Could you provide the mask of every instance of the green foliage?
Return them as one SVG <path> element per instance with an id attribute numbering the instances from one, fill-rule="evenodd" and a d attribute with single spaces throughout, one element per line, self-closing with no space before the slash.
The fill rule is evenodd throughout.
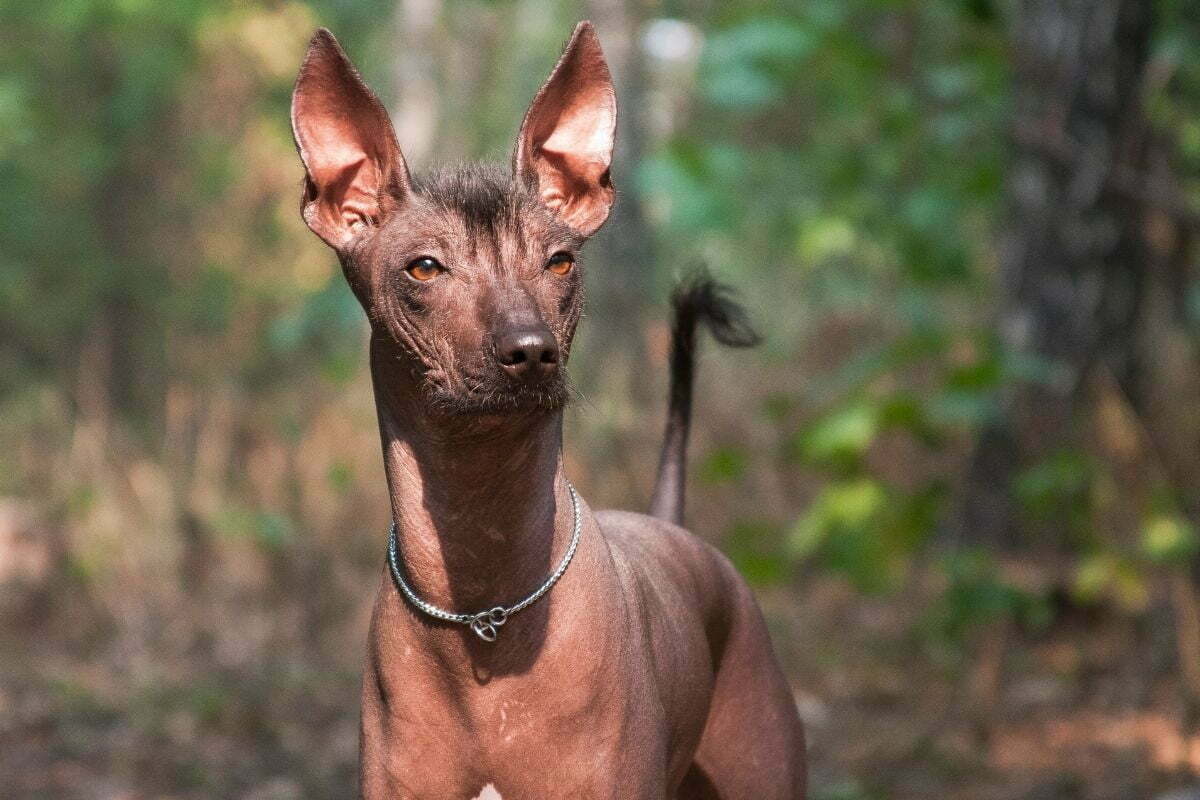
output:
<path id="1" fill-rule="evenodd" d="M 755 16 L 717 32 L 707 40 L 700 77 L 705 98 L 716 107 L 735 112 L 752 112 L 786 100 L 788 88 L 818 41 L 812 29 L 786 17 Z"/>
<path id="2" fill-rule="evenodd" d="M 816 784 L 810 788 L 809 795 L 814 800 L 874 800 L 885 795 L 869 790 L 856 780 L 843 780 L 834 782 Z"/>
<path id="3" fill-rule="evenodd" d="M 879 409 L 866 402 L 838 408 L 795 435 L 791 443 L 793 458 L 819 466 L 842 467 L 848 470 L 860 463 L 881 427 Z"/>
<path id="4" fill-rule="evenodd" d="M 1092 506 L 1091 498 L 1096 466 L 1078 450 L 1068 449 L 1053 453 L 1041 462 L 1031 466 L 1018 475 L 1013 488 L 1015 496 L 1034 519 L 1061 521 L 1068 525 L 1071 531 L 1078 533 L 1087 529 Z"/>
<path id="5" fill-rule="evenodd" d="M 779 543 L 781 536 L 778 526 L 768 522 L 751 520 L 735 523 L 724 539 L 722 545 L 726 554 L 748 582 L 756 586 L 766 586 L 783 582 L 788 576 L 789 563 Z"/>
<path id="6" fill-rule="evenodd" d="M 1097 604 L 1105 600 L 1111 600 L 1119 607 L 1134 611 L 1145 609 L 1148 601 L 1148 590 L 1145 575 L 1133 559 L 1111 550 L 1100 550 L 1084 555 L 1078 560 L 1071 589 L 1076 600 L 1085 604 Z"/>
<path id="7" fill-rule="evenodd" d="M 866 477 L 832 482 L 824 488 L 792 526 L 789 537 L 789 554 L 798 560 L 816 556 L 828 567 L 845 574 L 863 591 L 877 592 L 895 588 L 903 577 L 911 559 L 932 532 L 943 497 L 942 486 L 932 485 L 911 494 L 887 487 L 878 481 Z"/>
<path id="8" fill-rule="evenodd" d="M 279 551 L 285 548 L 289 541 L 295 534 L 294 526 L 289 518 L 278 512 L 267 510 L 254 510 L 229 507 L 213 517 L 213 525 L 217 532 L 232 538 L 247 538 L 265 551 Z"/>
<path id="9" fill-rule="evenodd" d="M 1144 555 L 1154 563 L 1170 565 L 1187 565 L 1195 555 L 1200 544 L 1195 528 L 1178 514 L 1160 514 L 1149 517 L 1144 523 L 1141 534 L 1141 547 Z"/>
<path id="10" fill-rule="evenodd" d="M 808 376 L 806 392 L 776 396 L 764 409 L 781 433 L 780 468 L 825 476 L 827 482 L 785 528 L 784 552 L 791 561 L 813 561 L 845 574 L 864 590 L 881 591 L 898 584 L 913 556 L 931 538 L 945 510 L 947 479 L 933 472 L 902 485 L 893 474 L 881 474 L 872 457 L 885 441 L 908 440 L 932 454 L 979 429 L 998 414 L 999 395 L 1024 367 L 1006 354 L 977 321 L 954 310 L 976 302 L 992 253 L 979 245 L 994 233 L 987 227 L 999 199 L 1007 95 L 1003 33 L 989 3 L 881 3 L 864 1 L 790 4 L 770 10 L 728 3 L 711 22 L 696 77 L 702 101 L 692 125 L 665 141 L 638 170 L 638 190 L 661 215 L 664 250 L 681 261 L 715 253 L 731 277 L 772 284 L 761 313 L 778 322 L 771 345 L 779 353 L 781 329 L 799 346 L 832 320 L 848 319 L 855 347 L 828 376 Z M 743 481 L 762 459 L 722 448 L 709 454 L 699 473 L 710 482 Z M 824 410 L 806 418 L 802 410 L 815 404 Z"/>
<path id="11" fill-rule="evenodd" d="M 565 3 L 436 3 L 425 74 L 439 93 L 429 108 L 407 106 L 391 84 L 413 78 L 396 53 L 407 4 L 286 0 L 269 4 L 84 0 L 37 4 L 18 0 L 0 10 L 0 387 L 0 502 L 33 505 L 72 593 L 117 631 L 99 628 L 124 672 L 171 671 L 172 690 L 141 695 L 131 715 L 156 744 L 178 717 L 263 738 L 268 709 L 286 708 L 287 677 L 305 670 L 358 673 L 344 645 L 361 621 L 346 598 L 378 572 L 386 514 L 364 356 L 365 323 L 331 253 L 307 234 L 297 214 L 300 174 L 286 115 L 298 57 L 314 26 L 329 25 L 397 116 L 433 117 L 431 160 L 505 155 L 519 117 L 581 7 Z M 638 263 L 608 264 L 602 246 L 587 252 L 591 287 L 652 273 L 658 290 L 699 259 L 740 288 L 768 337 L 761 354 L 743 357 L 735 380 L 712 385 L 703 425 L 719 432 L 693 473 L 707 487 L 723 550 L 754 586 L 778 586 L 819 568 L 868 593 L 914 587 L 912 566 L 934 564 L 940 592 L 922 620 L 933 641 L 956 649 L 999 619 L 1036 629 L 1049 623 L 1050 602 L 984 550 L 947 546 L 966 457 L 1019 383 L 1058 383 L 1057 365 L 1007 351 L 995 330 L 1006 153 L 1013 139 L 1007 5 L 988 0 L 789 0 L 779 3 L 668 4 L 653 12 L 686 16 L 700 50 L 670 64 L 653 54 L 616 72 L 623 109 L 616 179 L 623 206 L 643 209 L 654 241 L 635 241 Z M 1157 573 L 1192 568 L 1200 536 L 1173 492 L 1131 499 L 1135 531 L 1110 536 L 1103 523 L 1104 498 L 1127 489 L 1087 447 L 1072 447 L 1025 466 L 1010 489 L 1032 530 L 1066 531 L 1073 601 L 1144 609 Z M 1159 21 L 1146 82 L 1148 116 L 1175 141 L 1167 200 L 1185 210 L 1200 197 L 1200 62 L 1193 1 L 1155 0 Z M 622 492 L 659 422 L 647 410 L 641 375 L 610 352 L 580 407 L 589 436 L 568 458 L 599 491 Z M 239 767 L 203 769 L 212 748 L 182 727 L 180 780 L 215 796 L 248 796 Z M 122 707 L 86 682 L 52 678 L 50 695 L 70 715 L 110 721 Z M 1200 336 L 1200 284 L 1187 264 L 1172 265 L 1188 337 Z M 293 689 L 322 729 L 347 709 L 341 689 Z M 263 764 L 317 770 L 299 762 L 293 718 Z M 813 787 L 826 800 L 886 796 L 872 784 L 846 780 Z M 637 53 L 651 4 L 625 4 L 635 36 L 608 51 Z M 225 685 L 241 669 L 263 685 L 261 707 L 243 708 L 246 686 Z M 623 323 L 629 310 L 595 294 L 588 313 Z M 351 780 L 344 753 L 345 773 L 300 793 L 332 797 Z M 203 602 L 179 595 L 179 574 L 194 580 Z M 344 752 L 322 740 L 311 752 Z M 227 626 L 245 612 L 245 632 Z"/>
<path id="12" fill-rule="evenodd" d="M 640 167 L 638 188 L 663 217 L 665 249 L 683 259 L 714 252 L 733 276 L 773 284 L 764 312 L 774 320 L 799 320 L 789 333 L 802 343 L 830 319 L 848 318 L 854 349 L 828 376 L 809 376 L 807 392 L 770 401 L 765 414 L 781 428 L 781 468 L 824 476 L 827 481 L 786 529 L 785 554 L 791 561 L 814 561 L 845 574 L 866 591 L 896 587 L 915 553 L 931 538 L 946 508 L 947 478 L 934 472 L 909 482 L 881 472 L 872 457 L 885 441 L 906 440 L 932 454 L 978 429 L 997 416 L 999 394 L 1021 369 L 981 327 L 954 309 L 976 302 L 991 251 L 980 247 L 999 198 L 1006 92 L 1003 35 L 989 3 L 881 3 L 864 1 L 792 3 L 772 10 L 727 4 L 707 34 L 697 76 L 703 105 L 693 125 L 669 139 Z M 756 463 L 722 449 L 709 455 L 700 472 L 709 481 L 742 481 Z M 824 410 L 794 425 L 798 410 L 814 405 Z"/>
<path id="13" fill-rule="evenodd" d="M 876 518 L 886 502 L 886 493 L 878 483 L 869 479 L 859 479 L 826 487 L 792 529 L 790 541 L 792 554 L 798 558 L 813 554 L 833 536 L 844 543 L 847 539 L 859 540 L 872 538 Z"/>
<path id="14" fill-rule="evenodd" d="M 1043 629 L 1051 620 L 1048 598 L 1015 587 L 1000 575 L 992 558 L 982 550 L 965 550 L 944 558 L 943 567 L 948 583 L 940 602 L 930 609 L 926 622 L 926 629 L 939 642 L 955 647 L 961 646 L 972 632 L 1001 619 L 1013 619 L 1028 628 Z"/>
<path id="15" fill-rule="evenodd" d="M 709 484 L 718 484 L 736 481 L 743 477 L 747 469 L 748 455 L 744 449 L 736 446 L 722 446 L 712 450 L 701 464 L 697 472 L 698 479 Z"/>
<path id="16" fill-rule="evenodd" d="M 334 462 L 330 467 L 327 473 L 327 481 L 332 488 L 340 494 L 344 494 L 350 489 L 353 484 L 354 478 L 353 468 L 348 464 L 341 462 Z"/>

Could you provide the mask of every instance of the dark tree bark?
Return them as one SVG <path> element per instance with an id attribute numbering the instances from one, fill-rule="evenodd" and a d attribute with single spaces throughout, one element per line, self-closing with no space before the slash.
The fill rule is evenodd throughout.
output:
<path id="1" fill-rule="evenodd" d="M 1143 378 L 1137 332 L 1151 256 L 1145 234 L 1146 216 L 1154 203 L 1142 184 L 1150 149 L 1149 127 L 1142 106 L 1154 5 L 1140 0 L 1023 0 L 1013 21 L 1014 102 L 1013 157 L 1007 184 L 1008 227 L 1001 241 L 1001 335 L 1009 350 L 1029 354 L 1050 367 L 1045 380 L 1023 384 L 1006 397 L 1002 417 L 982 434 L 967 478 L 960 522 L 963 539 L 993 545 L 1012 544 L 1020 525 L 1011 485 L 1017 470 L 1072 441 L 1086 377 L 1098 367 L 1109 371 L 1133 397 Z"/>

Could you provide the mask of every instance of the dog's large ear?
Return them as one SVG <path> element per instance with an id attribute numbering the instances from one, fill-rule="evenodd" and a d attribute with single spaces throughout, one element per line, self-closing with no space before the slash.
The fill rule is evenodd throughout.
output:
<path id="1" fill-rule="evenodd" d="M 513 159 L 513 171 L 569 226 L 586 235 L 594 233 L 608 216 L 614 197 L 610 174 L 616 124 L 616 97 L 608 67 L 591 22 L 579 23 L 553 72 L 535 97 L 522 123 Z"/>
<path id="2" fill-rule="evenodd" d="M 402 202 L 410 189 L 408 172 L 387 112 L 364 82 L 329 30 L 319 29 L 312 38 L 293 91 L 291 117 L 294 140 L 306 170 L 302 215 L 309 228 L 335 249 L 342 250 L 364 228 L 376 225 Z"/>

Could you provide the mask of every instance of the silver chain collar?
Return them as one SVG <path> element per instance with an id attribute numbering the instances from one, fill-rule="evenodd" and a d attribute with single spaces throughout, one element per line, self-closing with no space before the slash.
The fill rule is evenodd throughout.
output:
<path id="1" fill-rule="evenodd" d="M 397 586 L 408 601 L 418 609 L 431 617 L 448 622 L 466 625 L 481 639 L 491 643 L 497 639 L 500 627 L 504 625 L 508 618 L 532 604 L 549 591 L 565 572 L 575 553 L 580 537 L 582 527 L 578 496 L 569 479 L 566 483 L 570 495 L 574 518 L 572 536 L 568 549 L 556 569 L 537 590 L 519 602 L 509 607 L 499 606 L 473 614 L 456 614 L 440 608 L 419 598 L 405 580 L 399 563 L 397 528 L 394 519 L 390 528 L 387 557 L 391 573 Z"/>

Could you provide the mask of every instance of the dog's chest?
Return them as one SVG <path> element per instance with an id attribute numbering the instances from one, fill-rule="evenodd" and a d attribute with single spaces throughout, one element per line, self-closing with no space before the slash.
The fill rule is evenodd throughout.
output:
<path id="1" fill-rule="evenodd" d="M 585 573 L 565 577 L 562 598 L 549 607 L 539 646 L 529 658 L 490 658 L 474 644 L 469 654 L 436 650 L 437 643 L 456 642 L 457 630 L 431 644 L 428 631 L 392 591 L 382 592 L 373 622 L 362 699 L 362 793 L 364 798 L 428 797 L 487 800 L 546 797 L 620 798 L 664 796 L 671 731 L 648 652 L 628 637 L 632 622 L 617 601 L 618 590 L 571 584 Z M 505 627 L 499 647 L 539 632 L 537 610 L 520 625 Z M 565 601 L 572 597 L 591 598 L 578 607 Z M 583 550 L 577 567 L 588 564 L 588 552 Z"/>
<path id="2" fill-rule="evenodd" d="M 662 766 L 666 761 L 663 720 L 652 718 L 660 704 L 648 701 L 645 687 L 615 678 L 594 692 L 595 684 L 557 685 L 514 677 L 498 680 L 452 702 L 432 693 L 370 712 L 364 707 L 364 726 L 379 725 L 383 736 L 364 736 L 364 746 L 382 748 L 373 753 L 364 752 L 364 798 L 439 797 L 485 800 L 538 797 L 619 798 L 661 796 L 665 790 Z M 371 772 L 380 779 L 371 784 Z"/>

